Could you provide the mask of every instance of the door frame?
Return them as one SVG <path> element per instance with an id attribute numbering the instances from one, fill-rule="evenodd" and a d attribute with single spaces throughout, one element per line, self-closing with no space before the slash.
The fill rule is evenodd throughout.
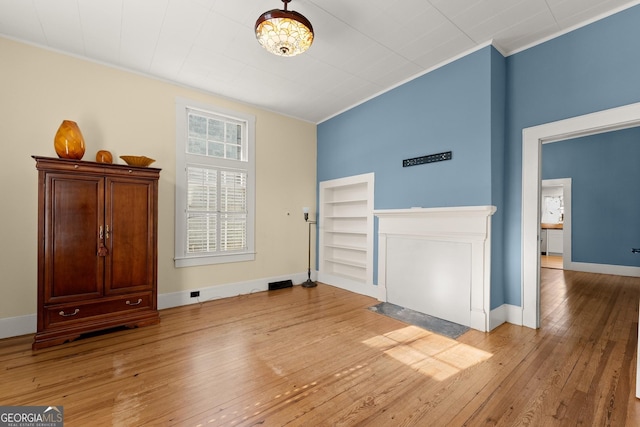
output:
<path id="1" fill-rule="evenodd" d="M 521 291 L 522 325 L 532 328 L 540 328 L 540 264 L 539 249 L 541 169 L 541 145 L 579 137 L 639 126 L 640 122 L 640 102 L 623 106 L 523 129 L 522 164 L 522 204 L 521 227 Z"/>

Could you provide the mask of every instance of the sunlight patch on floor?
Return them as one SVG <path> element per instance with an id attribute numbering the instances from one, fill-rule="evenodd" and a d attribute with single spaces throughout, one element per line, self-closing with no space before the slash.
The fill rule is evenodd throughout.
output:
<path id="1" fill-rule="evenodd" d="M 379 349 L 396 360 L 414 369 L 439 381 L 444 380 L 461 371 L 489 359 L 492 354 L 443 336 L 435 334 L 415 326 L 408 326 L 365 340 L 363 343 L 371 347 Z"/>

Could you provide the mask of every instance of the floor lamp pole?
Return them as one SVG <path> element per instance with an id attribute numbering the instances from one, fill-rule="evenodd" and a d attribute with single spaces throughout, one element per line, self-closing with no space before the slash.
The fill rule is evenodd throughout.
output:
<path id="1" fill-rule="evenodd" d="M 311 280 L 311 225 L 317 223 L 314 221 L 308 221 L 308 212 L 304 212 L 305 221 L 308 223 L 308 279 L 301 285 L 306 288 L 316 287 L 317 283 Z"/>

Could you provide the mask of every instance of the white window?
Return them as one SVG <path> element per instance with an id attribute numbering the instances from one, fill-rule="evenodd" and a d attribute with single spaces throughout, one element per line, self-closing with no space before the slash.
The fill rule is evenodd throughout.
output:
<path id="1" fill-rule="evenodd" d="M 176 191 L 175 266 L 179 267 L 254 260 L 255 167 L 254 151 L 255 139 L 255 118 L 250 115 L 229 111 L 179 98 L 176 103 Z"/>

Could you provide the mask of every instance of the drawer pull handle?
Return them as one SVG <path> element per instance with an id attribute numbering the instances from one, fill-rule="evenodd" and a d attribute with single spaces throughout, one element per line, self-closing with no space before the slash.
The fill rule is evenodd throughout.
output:
<path id="1" fill-rule="evenodd" d="M 142 300 L 143 299 L 138 299 L 137 302 L 133 303 L 127 299 L 126 304 L 130 306 L 135 306 L 141 304 Z"/>
<path id="2" fill-rule="evenodd" d="M 67 317 L 73 316 L 79 313 L 80 310 L 77 308 L 76 308 L 73 313 L 67 314 L 63 311 L 60 311 L 59 314 L 60 316 Z"/>

